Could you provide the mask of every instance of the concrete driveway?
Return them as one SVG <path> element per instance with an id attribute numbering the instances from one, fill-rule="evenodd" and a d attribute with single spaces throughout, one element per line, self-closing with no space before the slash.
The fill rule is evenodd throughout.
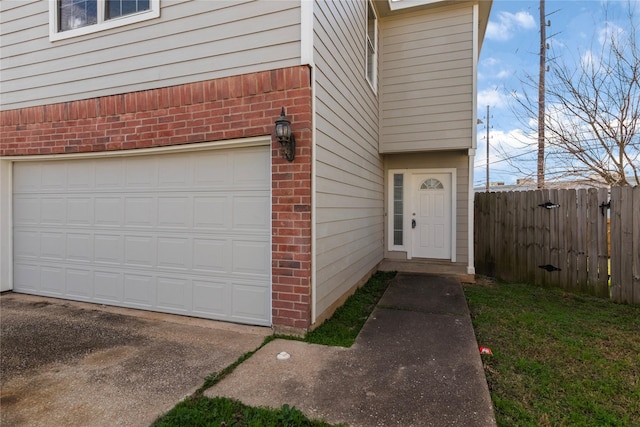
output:
<path id="1" fill-rule="evenodd" d="M 28 426 L 147 426 L 183 398 L 192 393 L 203 384 L 205 377 L 226 367 L 243 354 L 256 349 L 271 332 L 268 328 L 244 326 L 218 322 L 9 293 L 0 296 L 0 425 Z"/>

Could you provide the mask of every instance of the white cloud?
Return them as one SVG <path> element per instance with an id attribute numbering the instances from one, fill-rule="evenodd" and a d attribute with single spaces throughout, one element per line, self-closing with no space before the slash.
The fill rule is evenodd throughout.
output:
<path id="1" fill-rule="evenodd" d="M 490 21 L 488 24 L 485 37 L 491 40 L 504 41 L 510 40 L 518 30 L 529 30 L 536 27 L 536 23 L 534 18 L 529 12 L 521 11 L 514 14 L 506 11 L 502 11 L 498 14 L 497 21 Z"/>
<path id="2" fill-rule="evenodd" d="M 616 41 L 620 36 L 624 34 L 624 29 L 616 24 L 610 22 L 606 22 L 603 28 L 599 29 L 598 34 L 598 42 L 602 45 L 610 44 L 612 41 Z"/>
<path id="3" fill-rule="evenodd" d="M 580 61 L 580 66 L 582 70 L 591 70 L 594 65 L 597 64 L 599 60 L 595 54 L 590 50 L 588 50 L 581 56 Z"/>
<path id="4" fill-rule="evenodd" d="M 509 96 L 504 94 L 494 87 L 494 88 L 482 90 L 478 92 L 477 97 L 477 106 L 484 106 L 489 105 L 494 108 L 500 108 L 507 107 L 509 102 Z"/>
<path id="5" fill-rule="evenodd" d="M 489 57 L 482 60 L 482 65 L 490 67 L 491 66 L 498 65 L 501 61 L 497 58 L 493 57 Z"/>
<path id="6" fill-rule="evenodd" d="M 496 73 L 495 77 L 499 79 L 504 79 L 510 77 L 511 77 L 512 73 L 510 70 L 502 70 L 497 73 Z"/>
<path id="7" fill-rule="evenodd" d="M 489 153 L 490 181 L 503 181 L 508 184 L 514 184 L 518 178 L 528 177 L 535 171 L 536 163 L 536 157 L 537 137 L 535 133 L 527 133 L 520 129 L 513 129 L 509 130 L 491 130 L 489 134 L 490 142 Z M 479 127 L 477 137 L 478 145 L 474 164 L 476 185 L 484 184 L 487 164 L 486 151 L 486 130 Z"/>

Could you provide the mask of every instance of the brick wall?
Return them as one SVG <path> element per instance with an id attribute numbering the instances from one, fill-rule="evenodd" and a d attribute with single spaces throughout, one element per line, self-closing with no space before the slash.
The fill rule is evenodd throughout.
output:
<path id="1" fill-rule="evenodd" d="M 279 143 L 272 138 L 272 304 L 273 325 L 306 330 L 310 324 L 311 228 L 311 147 L 312 129 L 310 71 L 306 65 L 138 92 L 4 111 L 0 112 L 0 156 L 19 156 L 124 150 L 252 137 L 272 134 L 275 121 L 284 105 L 296 139 L 296 159 L 291 163 L 282 158 Z"/>

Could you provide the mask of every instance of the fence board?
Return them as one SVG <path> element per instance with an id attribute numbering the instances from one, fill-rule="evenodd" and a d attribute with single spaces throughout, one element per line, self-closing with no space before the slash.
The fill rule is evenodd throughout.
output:
<path id="1" fill-rule="evenodd" d="M 615 301 L 640 304 L 640 187 L 615 187 L 610 190 L 611 207 L 605 206 L 609 200 L 608 189 L 570 190 L 548 190 L 510 193 L 482 193 L 476 195 L 475 206 L 476 267 L 479 273 L 486 274 L 512 281 L 518 280 L 538 283 L 610 298 Z M 543 206 L 547 201 L 560 206 L 548 210 Z M 610 220 L 610 250 L 607 244 L 608 217 Z M 542 269 L 546 264 L 557 268 Z"/>
<path id="2" fill-rule="evenodd" d="M 526 202 L 527 198 L 527 192 L 518 192 L 517 204 L 519 202 L 520 220 L 518 236 L 520 252 L 519 263 L 517 267 L 519 272 L 518 277 L 518 281 L 525 281 L 529 280 L 527 275 L 528 271 L 527 259 L 528 255 L 528 245 L 527 236 L 528 228 L 527 224 L 528 212 L 529 210 Z"/>
<path id="3" fill-rule="evenodd" d="M 546 252 L 547 248 L 547 242 L 550 237 L 546 234 L 545 213 L 544 208 L 540 208 L 540 205 L 546 203 L 547 191 L 543 190 L 536 193 L 536 200 L 534 204 L 536 223 L 536 239 L 538 243 L 536 246 L 536 282 L 544 286 L 547 284 L 547 276 L 546 271 L 540 268 L 541 265 L 545 265 L 547 256 Z"/>
<path id="4" fill-rule="evenodd" d="M 546 209 L 547 208 L 541 208 L 547 210 L 546 220 L 548 239 L 547 262 L 557 268 L 558 268 L 558 258 L 557 254 L 558 248 L 557 223 L 556 219 L 559 207 Z M 547 285 L 552 286 L 559 286 L 558 275 L 559 277 L 559 271 L 554 271 L 546 273 Z M 557 190 L 553 189 L 548 190 L 548 201 L 554 204 L 559 205 Z"/>
<path id="5" fill-rule="evenodd" d="M 625 286 L 626 283 L 631 283 L 633 275 L 632 255 L 633 251 L 633 231 L 632 229 L 633 223 L 632 219 L 633 215 L 632 209 L 633 205 L 633 187 L 620 187 L 620 194 L 621 198 L 620 203 L 620 247 L 621 251 L 620 262 L 620 300 L 617 302 L 630 303 L 633 301 L 633 290 L 632 286 Z"/>
<path id="6" fill-rule="evenodd" d="M 621 216 L 621 207 L 620 203 L 621 197 L 621 187 L 615 187 L 611 189 L 611 206 L 610 211 L 611 221 L 610 228 L 611 226 L 610 240 L 611 248 L 610 271 L 611 272 L 610 283 L 611 298 L 615 301 L 620 301 L 622 297 L 620 277 L 621 271 Z"/>
<path id="7" fill-rule="evenodd" d="M 566 192 L 569 197 L 566 203 L 570 203 L 566 219 L 567 227 L 566 231 L 571 242 L 571 247 L 567 249 L 569 257 L 569 272 L 568 281 L 579 288 L 586 287 L 586 275 L 587 271 L 586 266 L 586 254 L 585 243 L 587 239 L 587 209 L 586 202 L 587 192 L 584 190 L 570 190 Z M 584 271 L 582 277 L 580 269 Z"/>
<path id="8" fill-rule="evenodd" d="M 567 200 L 567 191 L 558 191 L 558 202 L 560 206 L 557 213 L 557 243 L 558 247 L 557 262 L 558 262 L 557 266 L 561 269 L 558 273 L 558 285 L 556 286 L 563 287 L 567 285 L 567 260 L 565 236 L 566 230 L 566 220 L 568 207 Z"/>
<path id="9" fill-rule="evenodd" d="M 516 194 L 510 192 L 506 193 L 507 199 L 506 209 L 507 215 L 506 219 L 508 230 L 505 248 L 505 251 L 507 255 L 507 259 L 509 275 L 509 280 L 513 281 L 517 279 L 517 269 L 512 268 L 517 264 L 517 251 L 516 244 L 517 240 L 516 233 L 516 216 L 517 210 L 512 208 L 515 204 L 516 200 Z"/>
<path id="10" fill-rule="evenodd" d="M 608 234 L 609 232 L 609 221 L 610 209 L 601 210 L 600 206 L 606 204 L 609 200 L 609 196 L 606 189 L 598 189 L 598 208 L 600 212 L 598 219 L 598 252 L 597 256 L 598 260 L 598 284 L 597 282 L 598 294 L 602 291 L 602 296 L 610 297 L 610 289 L 609 285 L 610 281 L 610 269 L 609 264 L 610 254 Z"/>
<path id="11" fill-rule="evenodd" d="M 487 260 L 488 268 L 492 276 L 495 272 L 495 251 L 497 247 L 497 236 L 498 231 L 495 225 L 495 218 L 492 214 L 496 212 L 497 201 L 497 197 L 489 197 L 488 202 L 489 206 L 488 231 L 487 242 L 491 242 L 491 247 L 493 250 L 489 249 L 489 255 Z"/>
<path id="12" fill-rule="evenodd" d="M 536 194 L 533 192 L 526 192 L 526 200 L 525 200 L 527 211 L 527 272 L 526 276 L 528 281 L 535 281 L 536 277 L 536 271 L 537 267 L 536 260 L 536 247 L 537 247 L 535 231 L 535 218 Z"/>
<path id="13" fill-rule="evenodd" d="M 588 255 L 587 260 L 587 279 L 588 293 L 597 294 L 598 272 L 597 254 L 598 252 L 597 247 L 598 243 L 597 214 L 599 216 L 597 192 L 595 189 L 589 189 L 587 193 L 587 251 Z"/>

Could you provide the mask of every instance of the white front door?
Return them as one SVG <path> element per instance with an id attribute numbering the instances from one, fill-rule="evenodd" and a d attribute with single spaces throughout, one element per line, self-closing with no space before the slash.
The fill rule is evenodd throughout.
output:
<path id="1" fill-rule="evenodd" d="M 410 212 L 411 227 L 412 257 L 418 258 L 451 259 L 452 219 L 452 193 L 451 188 L 452 182 L 451 173 L 413 173 L 410 182 L 410 195 L 413 205 Z"/>

